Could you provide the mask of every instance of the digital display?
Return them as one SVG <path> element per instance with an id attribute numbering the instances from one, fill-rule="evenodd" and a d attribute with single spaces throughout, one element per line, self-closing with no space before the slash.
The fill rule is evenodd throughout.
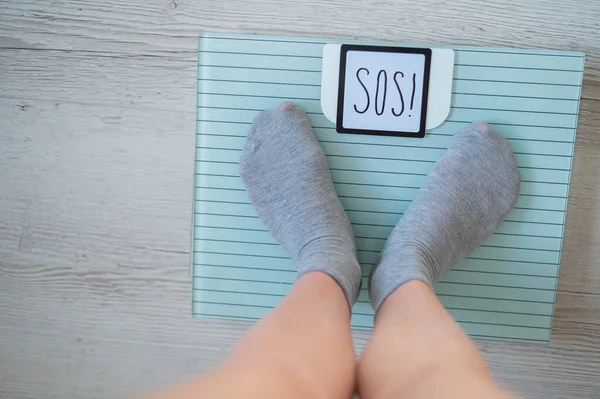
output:
<path id="1" fill-rule="evenodd" d="M 342 45 L 340 57 L 340 77 L 338 95 L 337 132 L 344 133 L 389 135 L 423 137 L 425 133 L 428 88 L 431 56 L 431 49 L 369 46 Z"/>

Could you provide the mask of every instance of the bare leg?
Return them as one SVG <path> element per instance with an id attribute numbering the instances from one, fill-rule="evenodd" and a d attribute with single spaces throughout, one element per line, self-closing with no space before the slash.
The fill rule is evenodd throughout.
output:
<path id="1" fill-rule="evenodd" d="M 359 366 L 359 389 L 364 399 L 402 398 L 411 399 L 430 398 L 453 399 L 487 398 L 491 399 L 508 397 L 497 388 L 475 346 L 437 300 L 432 288 L 445 272 L 466 257 L 497 229 L 518 199 L 520 177 L 518 167 L 509 143 L 484 123 L 476 123 L 466 127 L 455 136 L 453 144 L 436 164 L 411 205 L 389 237 L 378 263 L 369 280 L 369 291 L 371 302 L 377 313 L 374 333 Z"/>
<path id="2" fill-rule="evenodd" d="M 235 349 L 226 363 L 213 372 L 176 390 L 157 396 L 162 399 L 259 398 L 350 398 L 354 388 L 355 362 L 349 325 L 350 315 L 347 299 L 339 285 L 329 276 L 320 272 L 311 272 L 302 276 L 295 284 L 289 294 L 274 311 L 262 320 L 249 332 Z"/>
<path id="3" fill-rule="evenodd" d="M 485 364 L 474 345 L 440 303 L 431 288 L 423 282 L 414 280 L 403 284 L 384 301 L 377 315 L 374 332 L 359 364 L 358 386 L 361 398 L 370 399 L 400 398 L 411 399 L 428 399 L 432 398 L 447 399 L 497 399 L 510 397 L 499 389 L 492 380 Z"/>
<path id="4" fill-rule="evenodd" d="M 289 294 L 275 310 L 256 325 L 241 342 L 224 365 L 209 375 L 163 397 L 173 398 L 349 398 L 353 392 L 355 376 L 355 363 L 349 326 L 350 318 L 349 307 L 353 305 L 360 291 L 361 275 L 351 226 L 335 191 L 325 156 L 305 113 L 293 103 L 285 102 L 276 108 L 259 114 L 250 129 L 240 162 L 240 175 L 251 203 L 273 236 L 290 255 L 298 270 L 299 278 Z"/>

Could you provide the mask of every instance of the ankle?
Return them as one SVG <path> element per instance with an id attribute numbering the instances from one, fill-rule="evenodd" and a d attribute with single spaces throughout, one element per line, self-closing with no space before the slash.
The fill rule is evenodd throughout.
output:
<path id="1" fill-rule="evenodd" d="M 356 259 L 356 250 L 354 244 L 351 240 L 336 236 L 330 235 L 317 238 L 310 241 L 301 248 L 295 260 L 299 267 L 308 267 L 316 263 L 323 265 L 324 263 L 335 262 L 358 263 Z"/>
<path id="2" fill-rule="evenodd" d="M 404 265 L 406 260 L 431 270 L 436 263 L 434 256 L 429 248 L 424 244 L 418 240 L 412 239 L 407 239 L 395 244 L 394 245 L 394 251 L 383 251 L 382 256 L 382 263 L 385 259 L 387 263 L 389 257 L 394 257 L 389 260 L 396 261 L 401 260 Z"/>
<path id="3" fill-rule="evenodd" d="M 433 254 L 426 245 L 417 240 L 402 240 L 404 241 L 393 244 L 391 250 L 385 247 L 374 273 L 384 274 L 393 273 L 400 268 L 406 275 L 406 281 L 415 280 L 419 280 L 425 282 L 432 288 L 441 276 L 437 275 L 436 270 L 438 269 L 436 260 Z"/>
<path id="4" fill-rule="evenodd" d="M 439 277 L 434 266 L 434 259 L 430 251 L 418 242 L 408 242 L 395 247 L 390 251 L 385 250 L 369 279 L 369 294 L 371 303 L 376 313 L 389 296 L 398 290 L 398 288 L 409 283 L 415 283 L 426 285 L 429 290 L 432 290 Z"/>
<path id="5" fill-rule="evenodd" d="M 348 301 L 350 307 L 352 307 L 358 298 L 362 281 L 362 272 L 356 256 L 356 251 L 352 240 L 346 239 L 342 237 L 332 236 L 325 236 L 311 241 L 302 248 L 295 260 L 297 266 L 299 277 L 310 272 L 318 271 L 326 274 L 333 278 L 339 285 L 342 289 Z"/>

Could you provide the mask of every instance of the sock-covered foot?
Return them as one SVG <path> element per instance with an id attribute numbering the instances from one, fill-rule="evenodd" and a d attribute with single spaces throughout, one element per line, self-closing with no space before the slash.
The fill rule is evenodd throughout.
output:
<path id="1" fill-rule="evenodd" d="M 292 102 L 285 102 L 275 109 L 264 112 L 257 117 L 250 129 L 240 164 L 240 173 L 252 204 L 267 227 L 284 249 L 290 254 L 298 269 L 298 276 L 314 271 L 321 271 L 333 277 L 341 287 L 350 305 L 354 305 L 360 290 L 361 270 L 357 260 L 354 236 L 350 223 L 334 189 L 329 168 L 323 151 L 304 112 Z"/>
<path id="2" fill-rule="evenodd" d="M 420 280 L 433 287 L 445 272 L 465 258 L 501 224 L 504 217 L 514 206 L 518 198 L 520 175 L 514 156 L 508 142 L 493 132 L 487 124 L 479 122 L 468 126 L 456 136 L 453 144 L 437 163 L 415 199 L 389 237 L 376 267 L 370 276 L 369 293 L 372 306 L 377 311 L 383 302 L 397 287 L 411 280 Z"/>

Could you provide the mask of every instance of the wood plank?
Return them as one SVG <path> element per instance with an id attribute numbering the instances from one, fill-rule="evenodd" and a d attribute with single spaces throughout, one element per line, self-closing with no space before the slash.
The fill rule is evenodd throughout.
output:
<path id="1" fill-rule="evenodd" d="M 249 327 L 247 323 L 191 319 L 190 315 L 189 240 L 195 134 L 195 87 L 197 34 L 202 30 L 313 36 L 328 36 L 410 42 L 560 49 L 586 52 L 586 69 L 568 210 L 552 342 L 548 348 L 490 342 L 477 343 L 498 379 L 506 386 L 532 398 L 595 398 L 600 388 L 599 343 L 600 276 L 596 267 L 600 254 L 600 209 L 598 205 L 600 136 L 596 134 L 600 112 L 600 50 L 596 23 L 600 15 L 599 4 L 590 0 L 571 5 L 559 0 L 548 0 L 525 7 L 516 0 L 434 2 L 362 2 L 360 7 L 345 3 L 262 1 L 195 2 L 144 0 L 69 3 L 46 1 L 3 2 L 0 18 L 0 160 L 0 307 L 1 376 L 0 396 L 18 399 L 34 397 L 97 398 L 132 396 L 185 378 L 215 366 Z M 354 333 L 358 353 L 364 348 L 368 334 Z"/>

